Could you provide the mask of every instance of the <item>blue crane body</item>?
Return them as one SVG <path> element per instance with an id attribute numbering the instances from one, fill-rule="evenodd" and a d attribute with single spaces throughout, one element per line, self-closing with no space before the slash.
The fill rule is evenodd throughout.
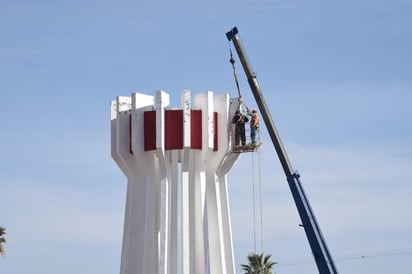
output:
<path id="1" fill-rule="evenodd" d="M 337 274 L 338 272 L 315 217 L 300 180 L 300 175 L 292 167 L 270 113 L 259 86 L 255 75 L 250 66 L 240 40 L 237 27 L 235 27 L 226 34 L 227 39 L 233 42 L 235 48 L 243 67 L 250 87 L 260 111 L 274 146 L 287 179 L 288 184 L 293 197 L 302 223 L 301 225 L 304 229 L 311 249 L 318 269 L 320 274 Z"/>

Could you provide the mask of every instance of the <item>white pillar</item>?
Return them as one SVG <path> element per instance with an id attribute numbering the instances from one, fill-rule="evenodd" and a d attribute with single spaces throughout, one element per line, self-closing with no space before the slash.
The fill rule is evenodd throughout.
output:
<path id="1" fill-rule="evenodd" d="M 194 235 L 191 231 L 190 222 L 191 212 L 190 187 L 189 189 L 190 178 L 189 173 L 192 168 L 192 158 L 191 160 L 192 153 L 190 152 L 191 142 L 191 93 L 187 89 L 183 94 L 182 99 L 183 117 L 184 121 L 183 126 L 184 126 L 183 145 L 183 156 L 181 168 L 181 199 L 182 203 L 181 216 L 182 241 L 181 264 L 182 274 L 191 274 L 191 259 L 190 252 L 192 239 Z"/>

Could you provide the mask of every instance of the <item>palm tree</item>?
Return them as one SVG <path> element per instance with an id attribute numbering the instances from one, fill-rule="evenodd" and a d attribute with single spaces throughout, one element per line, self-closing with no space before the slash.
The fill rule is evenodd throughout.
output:
<path id="1" fill-rule="evenodd" d="M 244 272 L 244 274 L 272 274 L 271 270 L 273 266 L 278 263 L 269 261 L 270 256 L 272 255 L 266 255 L 266 256 L 262 253 L 260 254 L 252 253 L 247 256 L 249 263 L 248 265 L 243 264 L 241 265 L 242 269 Z"/>
<path id="2" fill-rule="evenodd" d="M 3 255 L 5 254 L 5 249 L 4 251 L 3 243 L 6 243 L 6 239 L 3 237 L 2 237 L 6 232 L 5 228 L 0 226 L 0 254 Z"/>

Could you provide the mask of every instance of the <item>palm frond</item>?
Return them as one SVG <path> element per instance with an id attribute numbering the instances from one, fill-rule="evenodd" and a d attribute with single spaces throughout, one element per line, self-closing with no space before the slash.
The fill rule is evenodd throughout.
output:
<path id="1" fill-rule="evenodd" d="M 247 256 L 249 263 L 250 264 L 241 264 L 242 270 L 246 274 L 272 274 L 271 270 L 273 266 L 278 263 L 269 261 L 271 255 L 266 255 L 265 257 L 264 253 L 259 254 L 253 253 L 252 253 Z"/>
<path id="2" fill-rule="evenodd" d="M 6 229 L 4 227 L 0 226 L 0 236 L 4 235 L 6 233 Z"/>
<path id="3" fill-rule="evenodd" d="M 0 255 L 4 255 L 5 254 L 5 250 L 2 244 L 5 243 L 6 243 L 6 239 L 4 237 L 0 237 Z M 6 234 L 6 232 L 5 228 L 0 226 L 0 236 L 4 236 L 2 235 Z"/>

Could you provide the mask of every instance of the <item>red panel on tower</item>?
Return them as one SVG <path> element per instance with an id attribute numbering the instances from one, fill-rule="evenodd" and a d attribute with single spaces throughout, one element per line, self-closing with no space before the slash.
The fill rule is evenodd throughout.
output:
<path id="1" fill-rule="evenodd" d="M 213 151 L 217 151 L 218 149 L 218 113 L 216 112 L 214 112 L 214 147 Z"/>
<path id="2" fill-rule="evenodd" d="M 200 110 L 191 110 L 191 138 L 191 142 L 190 147 L 193 149 L 202 149 L 202 111 Z"/>
<path id="3" fill-rule="evenodd" d="M 179 149 L 183 149 L 183 110 L 166 110 L 165 113 L 165 149 L 168 150 Z"/>
<path id="4" fill-rule="evenodd" d="M 144 114 L 144 151 L 148 151 L 157 149 L 156 148 L 156 111 L 145 111 Z"/>
<path id="5" fill-rule="evenodd" d="M 130 154 L 133 154 L 132 143 L 132 137 L 133 139 L 132 134 L 132 116 L 130 113 L 129 118 L 129 150 Z"/>

